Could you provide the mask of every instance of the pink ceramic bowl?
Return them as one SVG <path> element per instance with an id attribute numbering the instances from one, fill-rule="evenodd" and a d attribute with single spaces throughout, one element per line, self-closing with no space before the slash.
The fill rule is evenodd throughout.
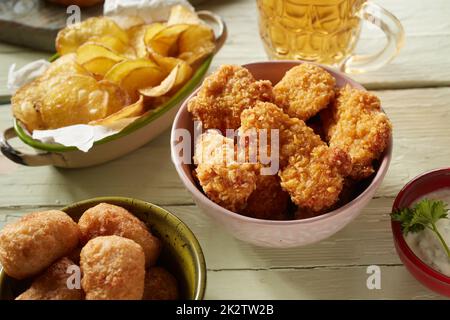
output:
<path id="1" fill-rule="evenodd" d="M 392 152 L 392 141 L 383 156 L 376 174 L 371 182 L 359 196 L 344 206 L 325 214 L 316 217 L 300 220 L 281 221 L 263 220 L 243 216 L 223 208 L 207 198 L 197 186 L 192 175 L 193 166 L 184 164 L 180 157 L 176 146 L 179 142 L 175 133 L 176 129 L 184 129 L 191 133 L 193 139 L 193 121 L 190 114 L 187 110 L 187 104 L 190 99 L 197 94 L 198 89 L 183 103 L 173 123 L 171 141 L 172 160 L 183 183 L 192 195 L 194 201 L 201 210 L 216 221 L 239 239 L 259 246 L 283 248 L 301 246 L 320 241 L 334 234 L 340 230 L 361 213 L 361 211 L 372 198 L 380 185 L 388 169 Z M 256 79 L 270 80 L 275 85 L 291 67 L 303 63 L 298 61 L 268 61 L 243 65 L 253 74 Z M 339 87 L 349 84 L 354 87 L 360 89 L 364 88 L 343 74 L 327 67 L 322 66 L 336 78 Z"/>
<path id="2" fill-rule="evenodd" d="M 417 280 L 430 289 L 445 296 L 450 297 L 450 277 L 447 276 L 435 270 L 423 262 L 420 258 L 415 255 L 406 242 L 402 232 L 400 223 L 392 220 L 391 225 L 396 249 L 399 256 L 407 269 Z M 444 168 L 431 171 L 423 174 L 415 178 L 406 185 L 398 194 L 393 205 L 393 211 L 410 206 L 418 199 L 432 192 L 445 188 L 450 188 L 450 168 Z"/>

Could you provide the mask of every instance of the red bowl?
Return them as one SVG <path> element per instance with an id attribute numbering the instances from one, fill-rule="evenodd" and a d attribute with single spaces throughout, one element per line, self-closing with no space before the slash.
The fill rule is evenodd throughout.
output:
<path id="1" fill-rule="evenodd" d="M 430 289 L 444 296 L 450 297 L 450 277 L 447 276 L 435 270 L 426 264 L 419 258 L 415 255 L 406 242 L 403 236 L 400 223 L 392 220 L 391 225 L 396 249 L 400 258 L 408 270 L 417 280 Z M 431 192 L 446 188 L 450 188 L 450 168 L 444 168 L 430 171 L 416 177 L 411 181 L 400 191 L 395 200 L 393 206 L 393 211 L 410 206 L 418 199 Z"/>

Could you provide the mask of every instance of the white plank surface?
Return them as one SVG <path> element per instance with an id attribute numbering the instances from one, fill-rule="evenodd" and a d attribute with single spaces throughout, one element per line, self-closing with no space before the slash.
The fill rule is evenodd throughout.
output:
<path id="1" fill-rule="evenodd" d="M 368 290 L 366 286 L 367 278 L 366 267 L 330 268 L 322 268 L 283 270 L 262 270 L 258 271 L 242 270 L 208 273 L 208 285 L 206 299 L 234 299 L 238 297 L 244 299 L 356 299 L 445 299 L 440 296 L 428 290 L 414 280 L 406 271 L 403 266 L 381 266 L 381 290 Z"/>
<path id="2" fill-rule="evenodd" d="M 450 155 L 450 55 L 450 0 L 433 0 L 432 4 L 421 0 L 375 1 L 401 18 L 407 34 L 407 43 L 400 56 L 388 66 L 376 72 L 354 78 L 370 88 L 389 90 L 376 91 L 394 125 L 394 155 L 389 171 L 376 196 L 358 218 L 334 236 L 317 244 L 295 249 L 279 250 L 255 247 L 238 241 L 200 212 L 181 183 L 170 161 L 169 131 L 130 155 L 104 165 L 80 170 L 63 170 L 50 167 L 30 168 L 15 165 L 0 155 L 0 227 L 23 214 L 37 209 L 56 208 L 77 201 L 98 196 L 115 195 L 135 197 L 161 205 L 178 216 L 190 226 L 197 236 L 204 250 L 208 268 L 208 299 L 309 299 L 313 298 L 340 299 L 437 299 L 442 298 L 425 288 L 412 278 L 402 265 L 394 249 L 388 214 L 395 196 L 403 185 L 416 175 L 428 170 L 449 165 Z M 255 0 L 214 0 L 202 6 L 223 16 L 228 23 L 230 34 L 228 42 L 213 62 L 213 68 L 224 63 L 239 64 L 266 59 L 258 34 Z M 0 44 L 0 97 L 5 94 L 6 73 L 11 63 L 22 65 L 35 59 L 48 57 L 47 53 L 34 52 L 13 46 Z M 368 290 L 366 286 L 366 267 L 374 264 L 380 266 L 382 271 L 382 290 Z M 369 51 L 382 41 L 380 33 L 370 27 L 366 29 L 359 50 Z M 10 110 L 5 106 L 0 106 L 0 129 L 11 126 Z"/>

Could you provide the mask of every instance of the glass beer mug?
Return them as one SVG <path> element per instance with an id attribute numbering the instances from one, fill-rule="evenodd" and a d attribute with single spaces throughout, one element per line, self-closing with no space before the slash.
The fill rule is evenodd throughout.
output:
<path id="1" fill-rule="evenodd" d="M 377 69 L 389 62 L 397 55 L 404 42 L 404 30 L 398 19 L 386 10 L 370 1 L 362 0 L 257 0 L 259 12 L 259 28 L 266 52 L 271 59 L 285 59 L 302 60 L 320 63 L 336 67 L 348 73 L 361 73 Z M 379 27 L 385 34 L 387 38 L 387 45 L 379 52 L 368 55 L 355 55 L 353 52 L 360 34 L 362 19 Z"/>

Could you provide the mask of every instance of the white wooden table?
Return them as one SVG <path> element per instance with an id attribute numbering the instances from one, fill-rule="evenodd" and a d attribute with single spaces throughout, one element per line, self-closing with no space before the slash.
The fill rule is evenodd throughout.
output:
<path id="1" fill-rule="evenodd" d="M 0 157 L 0 226 L 31 210 L 60 207 L 78 200 L 107 195 L 116 195 L 140 198 L 162 206 L 177 215 L 193 229 L 203 247 L 208 267 L 207 299 L 335 299 L 339 298 L 362 299 L 437 299 L 442 298 L 416 282 L 403 266 L 395 251 L 391 234 L 389 214 L 394 197 L 403 185 L 416 175 L 427 170 L 450 165 L 450 19 L 450 0 L 423 1 L 419 0 L 377 1 L 378 3 L 397 15 L 404 25 L 407 35 L 406 44 L 399 57 L 388 66 L 376 72 L 354 77 L 368 88 L 376 91 L 394 125 L 394 154 L 392 163 L 381 188 L 360 217 L 334 236 L 320 243 L 301 248 L 284 250 L 258 248 L 236 240 L 200 212 L 181 183 L 170 161 L 169 131 L 141 149 L 116 161 L 97 167 L 79 170 L 62 170 L 51 167 L 30 168 L 17 166 Z M 222 63 L 240 64 L 266 59 L 257 29 L 255 0 L 216 0 L 202 6 L 223 16 L 229 25 L 229 40 L 212 64 L 212 70 Z M 34 52 L 26 49 L 0 44 L 0 96 L 7 94 L 5 87 L 8 67 L 11 63 L 24 64 L 35 59 L 48 57 L 48 53 Z M 381 290 L 368 290 L 366 286 L 367 267 L 374 264 L 381 267 Z M 0 128 L 4 129 L 12 124 L 9 106 L 0 106 Z M 371 46 L 381 35 L 373 30 L 368 30 L 360 47 L 364 50 Z"/>

